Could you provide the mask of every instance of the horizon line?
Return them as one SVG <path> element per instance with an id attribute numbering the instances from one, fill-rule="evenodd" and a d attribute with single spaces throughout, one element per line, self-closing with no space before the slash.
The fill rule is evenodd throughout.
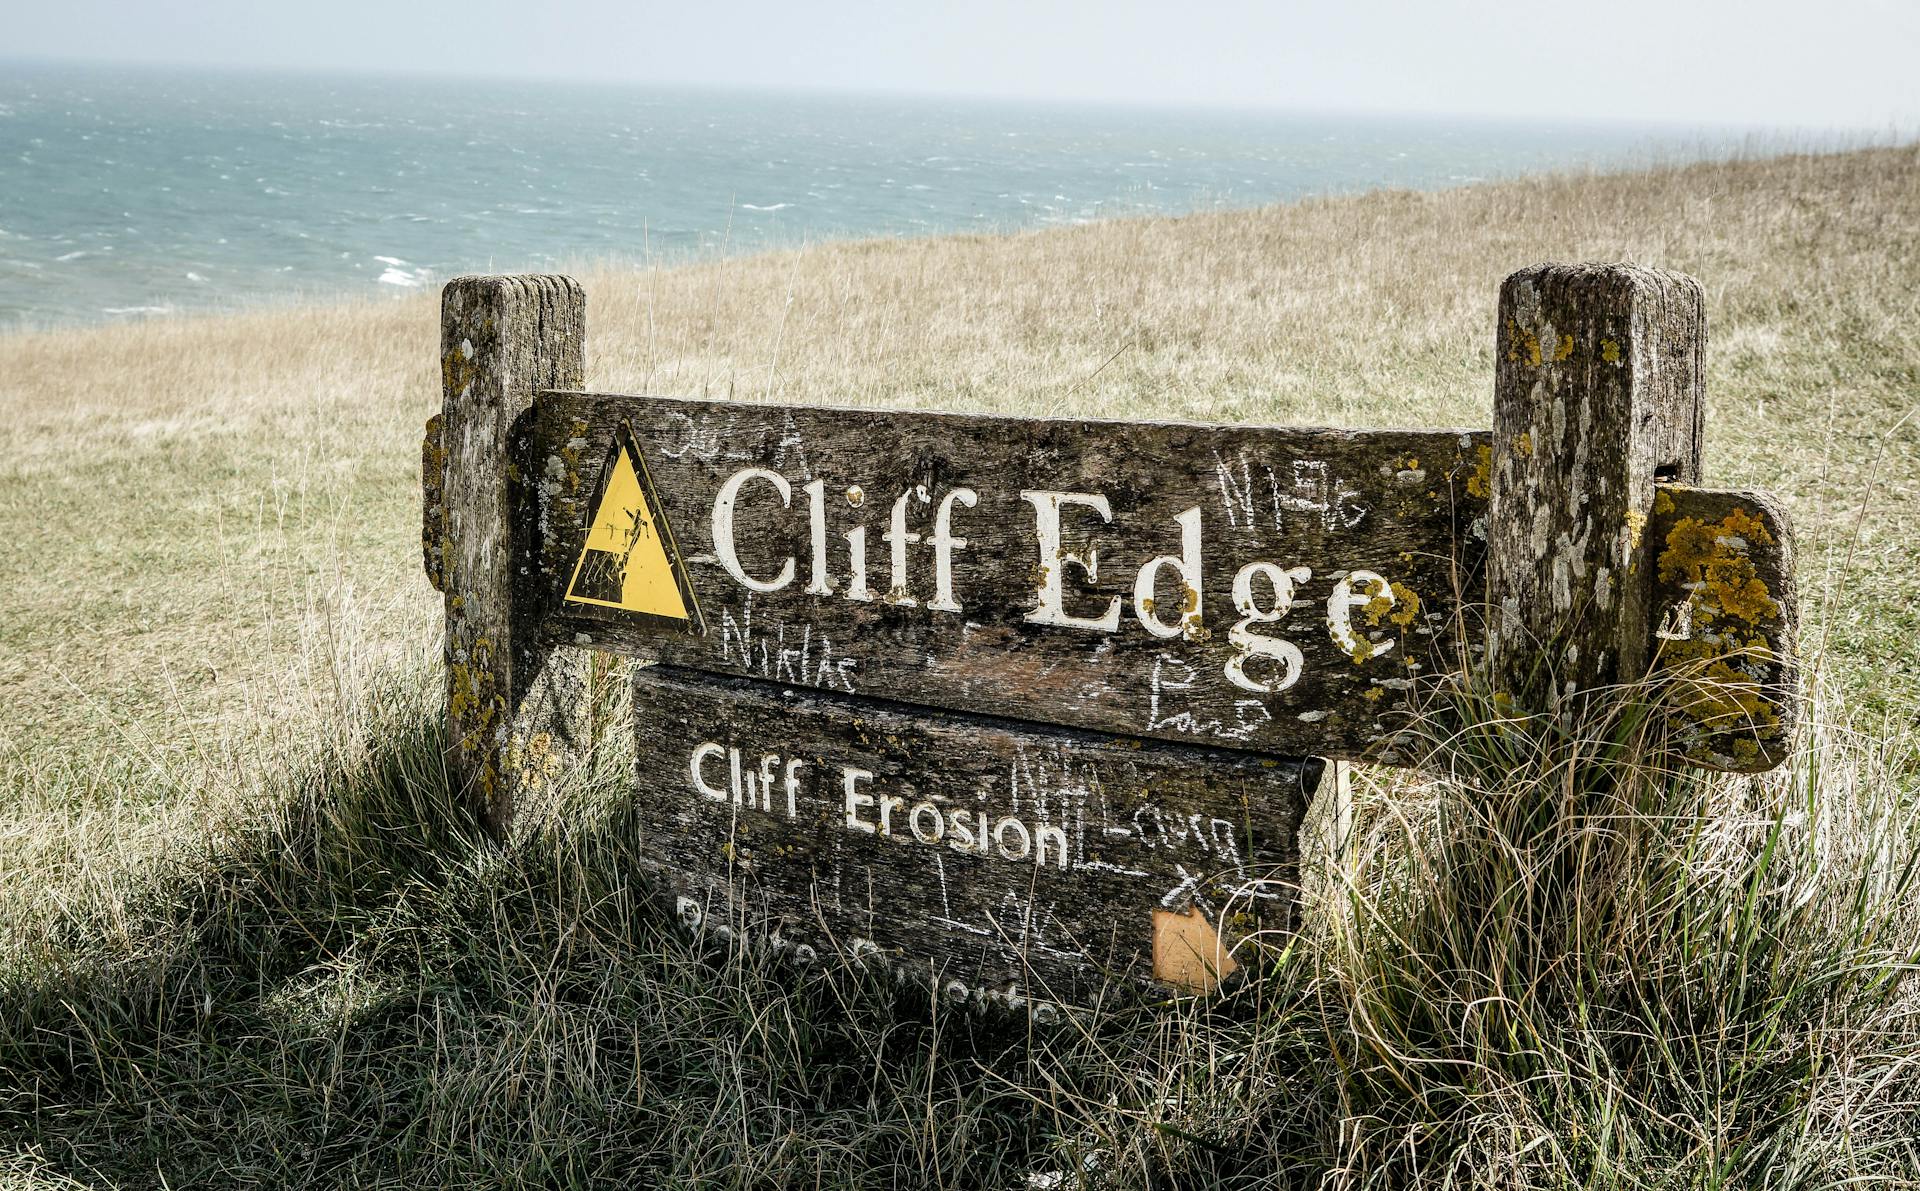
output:
<path id="1" fill-rule="evenodd" d="M 1882 124 L 1752 123 L 1703 118 L 1655 117 L 1615 118 L 1588 114 L 1544 113 L 1524 116 L 1469 110 L 1428 111 L 1416 109 L 1197 100 L 1172 98 L 1148 100 L 1121 97 L 851 86 L 834 84 L 768 83 L 702 79 L 645 79 L 588 72 L 575 74 L 298 64 L 127 57 L 87 57 L 40 53 L 0 53 L 0 61 L 40 67 L 126 68 L 179 73 L 201 71 L 240 76 L 292 75 L 313 78 L 383 79 L 427 83 L 509 83 L 581 88 L 608 87 L 642 90 L 841 99 L 876 99 L 1091 110 L 1278 117 L 1282 116 L 1462 123 L 1531 128 L 1570 125 L 1668 135 L 1770 137 L 1910 137 L 1920 133 L 1920 113 L 1905 120 L 1892 116 Z"/>

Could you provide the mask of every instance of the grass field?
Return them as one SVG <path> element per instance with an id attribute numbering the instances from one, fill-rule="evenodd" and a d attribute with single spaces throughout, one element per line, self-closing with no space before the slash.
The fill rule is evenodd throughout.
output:
<path id="1" fill-rule="evenodd" d="M 432 594 L 418 559 L 418 439 L 439 398 L 431 298 L 0 337 L 0 689 L 0 1172 L 29 1185 L 407 1184 L 1023 1186 L 1034 1169 L 1119 1185 L 1738 1187 L 1920 1184 L 1920 1003 L 1909 975 L 1920 932 L 1910 866 L 1920 855 L 1906 792 L 1920 735 L 1920 550 L 1920 147 L 1404 192 L 1014 235 L 840 244 L 656 270 L 587 270 L 590 383 L 607 390 L 1072 414 L 1352 425 L 1486 424 L 1490 406 L 1493 303 L 1503 274 L 1542 259 L 1625 259 L 1694 273 L 1709 295 L 1708 482 L 1775 489 L 1795 514 L 1820 713 L 1794 766 L 1770 781 L 1672 782 L 1644 770 L 1629 726 L 1602 723 L 1575 762 L 1535 741 L 1465 733 L 1448 775 L 1413 785 L 1364 783 L 1357 841 L 1318 927 L 1256 989 L 1217 1005 L 1115 1009 L 1064 1032 L 894 1008 L 851 974 L 794 988 L 790 973 L 688 953 L 623 874 L 633 846 L 611 749 L 499 849 L 465 838 L 437 762 Z M 1586 811 L 1542 818 L 1541 784 L 1557 780 L 1611 792 Z"/>

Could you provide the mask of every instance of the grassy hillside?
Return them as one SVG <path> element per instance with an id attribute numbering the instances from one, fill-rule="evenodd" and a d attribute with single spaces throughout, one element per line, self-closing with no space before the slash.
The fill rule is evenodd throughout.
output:
<path id="1" fill-rule="evenodd" d="M 1911 550 L 1920 430 L 1908 418 L 1920 379 L 1920 153 L 1906 148 L 1603 176 L 1517 181 L 1432 194 L 1384 193 L 1243 212 L 1120 222 L 1018 235 L 852 243 L 652 272 L 587 272 L 590 383 L 609 390 L 1040 412 L 1351 425 L 1485 424 L 1489 420 L 1494 290 L 1506 271 L 1543 259 L 1621 259 L 1690 271 L 1707 285 L 1710 319 L 1708 473 L 1714 483 L 1771 485 L 1789 496 L 1811 553 L 1805 572 L 1845 668 L 1870 655 L 1875 676 L 1848 683 L 1869 710 L 1909 705 L 1920 686 Z M 325 639 L 378 647 L 413 638 L 431 604 L 415 551 L 418 427 L 438 402 L 433 297 L 0 337 L 0 540 L 0 681 L 16 694 L 0 712 L 0 733 L 15 765 L 115 751 L 160 754 L 230 730 L 235 717 L 273 707 L 288 670 Z"/>
<path id="2" fill-rule="evenodd" d="M 1060 1032 L 893 1007 L 854 972 L 796 986 L 791 973 L 689 952 L 632 886 L 617 747 L 496 848 L 464 835 L 437 760 L 432 593 L 419 571 L 419 427 L 439 402 L 432 298 L 0 337 L 0 689 L 0 1178 L 65 1186 L 322 1183 L 1019 1186 L 1035 1168 L 1121 1184 L 1819 1187 L 1856 1179 L 1920 1186 L 1920 1032 L 1913 1024 L 1920 844 L 1905 791 L 1920 710 L 1914 530 L 1920 505 L 1920 146 L 1361 197 L 1016 235 L 842 244 L 651 271 L 586 271 L 592 385 L 662 393 L 1056 413 L 1354 425 L 1486 424 L 1495 290 L 1510 269 L 1542 259 L 1625 259 L 1688 271 L 1705 282 L 1710 310 L 1708 481 L 1773 487 L 1796 516 L 1821 713 L 1795 766 L 1768 781 L 1676 781 L 1643 768 L 1631 724 L 1601 723 L 1576 755 L 1457 706 L 1435 726 L 1468 725 L 1431 781 L 1365 789 L 1354 855 L 1301 947 L 1267 961 L 1269 980 L 1224 1004 L 1111 1010 Z M 1542 786 L 1604 792 L 1565 814 Z"/>

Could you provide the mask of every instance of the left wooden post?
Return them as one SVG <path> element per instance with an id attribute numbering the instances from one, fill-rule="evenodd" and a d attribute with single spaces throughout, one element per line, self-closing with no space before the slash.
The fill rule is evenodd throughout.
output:
<path id="1" fill-rule="evenodd" d="M 558 656 L 537 641 L 541 597 L 528 586 L 516 586 L 516 559 L 527 558 L 529 530 L 516 524 L 515 511 L 526 506 L 512 454 L 514 424 L 542 389 L 580 389 L 584 383 L 584 294 L 576 280 L 558 275 L 456 277 L 443 289 L 440 356 L 443 380 L 443 413 L 428 429 L 426 562 L 445 596 L 448 766 L 481 825 L 495 837 L 505 836 L 517 804 L 550 784 L 579 740 L 585 655 L 569 649 Z"/>

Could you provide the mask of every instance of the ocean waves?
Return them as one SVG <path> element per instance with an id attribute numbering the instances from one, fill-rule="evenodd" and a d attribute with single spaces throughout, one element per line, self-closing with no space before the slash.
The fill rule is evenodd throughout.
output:
<path id="1" fill-rule="evenodd" d="M 0 80 L 0 102 L 17 155 L 6 170 L 6 227 L 0 234 L 0 324 L 85 321 L 232 307 L 293 295 L 415 293 L 459 272 L 551 269 L 586 260 L 662 261 L 832 238 L 1014 229 L 1133 214 L 1252 204 L 1381 186 L 1440 187 L 1468 178 L 1615 161 L 1659 147 L 1636 129 L 1480 127 L 1436 131 L 1430 123 L 1234 113 L 1113 111 L 911 100 L 313 76 L 278 78 L 143 69 L 15 64 Z"/>

